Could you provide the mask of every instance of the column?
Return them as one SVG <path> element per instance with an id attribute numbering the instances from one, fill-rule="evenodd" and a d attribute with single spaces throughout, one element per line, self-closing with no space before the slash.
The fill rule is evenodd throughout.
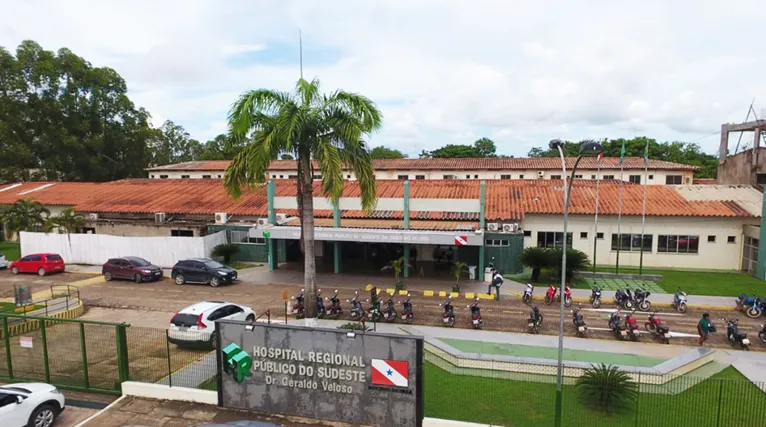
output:
<path id="1" fill-rule="evenodd" d="M 759 250 L 756 271 L 756 276 L 760 279 L 766 281 L 766 185 L 764 188 L 765 193 L 762 205 L 762 217 L 760 227 L 760 232 L 758 250 Z"/>
<path id="2" fill-rule="evenodd" d="M 410 226 L 409 196 L 410 194 L 410 184 L 408 180 L 405 180 L 403 184 L 404 185 L 403 206 L 403 230 L 409 230 Z M 405 263 L 403 274 L 405 278 L 409 277 L 410 268 L 406 265 L 410 262 L 410 258 L 411 244 L 404 244 L 404 251 L 403 255 Z"/>
<path id="3" fill-rule="evenodd" d="M 341 274 L 341 242 L 336 241 L 334 244 L 334 274 Z M 334 228 L 341 228 L 341 216 L 338 201 L 333 201 L 333 210 Z"/>
<path id="4" fill-rule="evenodd" d="M 485 228 L 485 200 L 486 186 L 485 181 L 481 181 L 480 184 L 480 214 L 479 212 L 480 229 L 482 233 Z M 477 277 L 479 281 L 484 281 L 484 276 L 485 246 L 485 239 L 483 239 L 480 247 L 479 248 L 479 260 L 477 268 Z"/>
<path id="5" fill-rule="evenodd" d="M 268 220 L 271 225 L 276 225 L 276 212 L 274 204 L 274 200 L 276 189 L 276 181 L 270 180 L 267 185 L 267 200 Z M 269 237 L 266 237 L 266 241 L 268 252 L 268 262 L 270 271 L 278 269 L 278 252 L 276 246 L 277 242 Z"/>

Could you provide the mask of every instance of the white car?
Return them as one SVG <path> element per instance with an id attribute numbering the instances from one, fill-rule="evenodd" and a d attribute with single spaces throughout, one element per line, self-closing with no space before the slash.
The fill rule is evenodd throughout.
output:
<path id="1" fill-rule="evenodd" d="M 20 383 L 0 386 L 0 420 L 3 427 L 51 427 L 58 416 L 65 408 L 65 398 L 56 387 L 46 383 Z"/>
<path id="2" fill-rule="evenodd" d="M 170 342 L 180 346 L 198 346 L 215 348 L 216 338 L 214 333 L 215 329 L 214 322 L 221 319 L 253 322 L 256 318 L 255 311 L 251 308 L 233 303 L 217 301 L 203 301 L 185 308 L 174 315 L 170 322 L 168 333 L 168 338 Z"/>
<path id="3" fill-rule="evenodd" d="M 3 269 L 8 267 L 9 263 L 2 252 L 0 252 L 0 269 Z"/>

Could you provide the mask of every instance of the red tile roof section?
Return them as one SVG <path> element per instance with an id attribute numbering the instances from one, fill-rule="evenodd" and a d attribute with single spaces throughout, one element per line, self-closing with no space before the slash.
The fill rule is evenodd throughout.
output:
<path id="1" fill-rule="evenodd" d="M 713 185 L 717 184 L 716 179 L 699 178 L 695 178 L 692 182 L 693 185 Z"/>
<path id="2" fill-rule="evenodd" d="M 474 230 L 479 228 L 479 222 L 440 221 L 424 221 L 414 220 L 410 222 L 410 229 L 415 230 L 446 231 L 451 231 L 459 229 L 465 231 L 469 227 Z M 342 221 L 342 227 L 347 228 L 382 229 L 403 229 L 403 224 L 401 220 L 356 219 L 350 219 Z M 333 220 L 328 218 L 315 218 L 315 227 L 326 227 L 330 228 L 334 226 Z M 287 222 L 287 226 L 299 226 L 300 222 L 296 219 Z"/>
<path id="3" fill-rule="evenodd" d="M 561 163 L 559 158 L 447 158 L 425 159 L 378 159 L 371 161 L 375 170 L 411 170 L 415 171 L 436 170 L 561 170 Z M 223 170 L 228 166 L 229 161 L 215 160 L 217 161 L 198 161 L 153 167 L 146 170 L 150 171 L 208 171 Z M 652 170 L 662 170 L 695 171 L 700 167 L 659 160 L 649 159 L 648 168 Z M 269 168 L 272 171 L 293 171 L 297 169 L 295 160 L 273 160 Z M 644 169 L 644 161 L 642 157 L 628 157 L 624 159 L 623 168 L 627 170 Z M 601 161 L 601 169 L 614 170 L 620 168 L 619 157 L 604 157 Z M 583 158 L 578 166 L 583 169 L 597 169 L 598 165 L 596 158 Z M 567 169 L 572 168 L 576 158 L 567 158 Z M 318 163 L 313 161 L 314 168 L 319 169 Z"/>

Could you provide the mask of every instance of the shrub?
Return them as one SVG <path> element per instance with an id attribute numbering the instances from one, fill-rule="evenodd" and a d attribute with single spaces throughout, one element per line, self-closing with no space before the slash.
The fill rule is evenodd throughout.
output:
<path id="1" fill-rule="evenodd" d="M 370 331 L 372 330 L 361 323 L 347 323 L 345 324 L 337 327 L 337 329 L 353 330 L 366 331 Z"/>
<path id="2" fill-rule="evenodd" d="M 231 258 L 234 254 L 238 253 L 240 249 L 238 244 L 231 243 L 227 243 L 223 244 L 220 244 L 214 247 L 212 251 L 212 255 L 216 257 L 223 257 L 224 261 L 224 264 L 229 264 Z"/>
<path id="3" fill-rule="evenodd" d="M 568 284 L 576 272 L 587 269 L 589 265 L 589 260 L 587 255 L 581 251 L 569 248 L 567 250 L 566 280 Z M 554 267 L 560 278 L 561 272 L 561 265 L 563 252 L 561 248 L 554 249 L 549 249 L 550 253 L 550 257 L 553 263 L 550 267 Z"/>
<path id="4" fill-rule="evenodd" d="M 550 250 L 545 248 L 533 247 L 528 247 L 523 250 L 519 259 L 521 264 L 532 269 L 531 281 L 538 281 L 540 276 L 541 270 L 552 267 L 553 261 Z"/>
<path id="5" fill-rule="evenodd" d="M 617 367 L 601 364 L 597 366 L 593 365 L 587 369 L 582 376 L 577 379 L 575 387 L 583 406 L 609 414 L 618 413 L 633 406 L 638 396 L 637 384 L 624 372 L 620 371 Z"/>

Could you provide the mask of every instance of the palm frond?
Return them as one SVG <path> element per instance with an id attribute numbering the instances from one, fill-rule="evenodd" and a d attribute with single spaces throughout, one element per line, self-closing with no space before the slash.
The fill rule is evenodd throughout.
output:
<path id="1" fill-rule="evenodd" d="M 309 108 L 316 108 L 322 99 L 320 92 L 320 83 L 317 77 L 310 81 L 300 78 L 296 85 L 296 91 L 302 102 L 302 106 Z"/>
<path id="2" fill-rule="evenodd" d="M 287 93 L 277 91 L 261 89 L 246 92 L 239 97 L 233 104 L 228 115 L 229 129 L 229 134 L 235 141 L 244 138 L 251 130 L 259 128 L 260 123 L 260 119 L 271 116 L 280 110 L 283 105 L 293 103 L 291 96 Z"/>
<path id="3" fill-rule="evenodd" d="M 344 183 L 343 176 L 343 160 L 342 151 L 333 145 L 329 139 L 325 138 L 321 138 L 317 143 L 315 147 L 315 157 L 319 164 L 322 175 L 322 191 L 324 195 L 330 197 L 333 202 L 337 202 L 342 195 Z"/>
<path id="4" fill-rule="evenodd" d="M 351 115 L 359 118 L 362 124 L 362 131 L 365 133 L 370 133 L 379 129 L 382 124 L 382 114 L 377 108 L 372 100 L 362 95 L 342 90 L 337 90 L 332 95 L 327 98 L 328 108 L 340 108 L 346 111 Z"/>

